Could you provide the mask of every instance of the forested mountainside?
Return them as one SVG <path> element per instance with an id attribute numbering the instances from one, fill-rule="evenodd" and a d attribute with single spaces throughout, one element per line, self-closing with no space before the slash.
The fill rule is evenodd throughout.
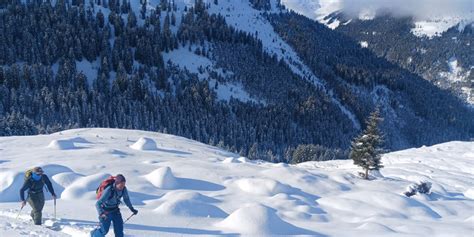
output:
<path id="1" fill-rule="evenodd" d="M 335 29 L 353 38 L 371 50 L 378 56 L 383 57 L 392 62 L 408 70 L 421 76 L 441 88 L 450 90 L 472 106 L 474 103 L 474 48 L 473 43 L 474 35 L 474 24 L 466 24 L 462 22 L 450 28 L 445 32 L 437 36 L 432 37 L 424 36 L 420 37 L 413 34 L 412 29 L 416 27 L 411 18 L 397 18 L 389 16 L 382 16 L 369 20 L 352 20 L 350 24 L 342 25 Z"/>
<path id="2" fill-rule="evenodd" d="M 372 50 L 377 56 L 382 57 L 428 80 L 440 88 L 449 90 L 467 103 L 471 108 L 474 104 L 474 49 L 472 45 L 474 21 L 474 5 L 469 1 L 440 1 L 435 4 L 429 1 L 421 1 L 411 2 L 402 0 L 386 2 L 380 1 L 314 0 L 281 0 L 283 8 L 296 12 L 321 23 L 336 31 L 341 32 L 357 41 L 363 47 Z"/>
<path id="3" fill-rule="evenodd" d="M 392 150 L 452 140 L 468 140 L 474 136 L 474 113 L 452 94 L 438 88 L 419 76 L 373 53 L 348 36 L 302 16 L 284 11 L 278 1 L 240 1 L 224 0 L 187 4 L 183 1 L 125 1 L 111 0 L 73 1 L 57 0 L 54 4 L 48 1 L 0 1 L 0 135 L 19 135 L 47 133 L 69 128 L 86 127 L 129 128 L 163 132 L 183 136 L 233 151 L 250 158 L 289 162 L 300 152 L 310 152 L 314 160 L 346 158 L 351 139 L 360 132 L 369 113 L 379 106 L 385 120 L 382 125 L 386 138 L 386 148 Z"/>

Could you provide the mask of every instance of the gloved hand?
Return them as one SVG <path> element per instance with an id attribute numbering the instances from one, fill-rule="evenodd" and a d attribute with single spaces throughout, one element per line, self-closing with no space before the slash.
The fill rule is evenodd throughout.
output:
<path id="1" fill-rule="evenodd" d="M 107 220 L 107 212 L 102 213 L 99 217 L 99 219 L 105 220 L 106 218 Z"/>
<path id="2" fill-rule="evenodd" d="M 133 208 L 132 207 L 131 212 L 135 215 L 137 215 L 138 211 L 139 210 L 137 210 Z"/>

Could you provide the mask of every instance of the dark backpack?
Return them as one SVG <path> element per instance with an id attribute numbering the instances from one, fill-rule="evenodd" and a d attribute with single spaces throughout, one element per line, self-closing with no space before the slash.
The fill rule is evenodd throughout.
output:
<path id="1" fill-rule="evenodd" d="M 97 200 L 101 198 L 103 191 L 108 187 L 113 185 L 115 181 L 115 177 L 113 176 L 111 176 L 101 182 L 99 186 L 96 190 L 96 196 Z M 114 196 L 113 195 L 114 190 L 112 187 L 111 191 L 111 195 L 107 198 L 110 199 Z"/>

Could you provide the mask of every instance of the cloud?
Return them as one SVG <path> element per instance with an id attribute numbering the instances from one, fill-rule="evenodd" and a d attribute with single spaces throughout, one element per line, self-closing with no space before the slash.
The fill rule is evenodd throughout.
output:
<path id="1" fill-rule="evenodd" d="M 343 0 L 342 3 L 343 11 L 347 14 L 354 16 L 358 15 L 362 12 L 369 10 L 378 14 L 389 13 L 395 16 L 403 17 L 406 16 L 412 16 L 419 20 L 429 19 L 435 17 L 435 18 L 455 16 L 469 16 L 472 20 L 474 13 L 474 0 Z"/>

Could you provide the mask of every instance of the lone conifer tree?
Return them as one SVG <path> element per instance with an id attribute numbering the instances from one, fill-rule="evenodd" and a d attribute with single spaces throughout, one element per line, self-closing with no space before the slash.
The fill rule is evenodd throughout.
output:
<path id="1" fill-rule="evenodd" d="M 380 111 L 378 107 L 369 117 L 366 123 L 367 127 L 366 128 L 361 135 L 355 138 L 351 145 L 350 157 L 354 162 L 354 164 L 360 166 L 365 170 L 365 174 L 364 178 L 368 180 L 368 170 L 378 170 L 383 167 L 381 160 L 381 155 L 383 151 L 381 147 L 383 142 L 383 136 L 380 131 L 378 127 L 379 123 L 383 120 L 380 115 Z"/>

